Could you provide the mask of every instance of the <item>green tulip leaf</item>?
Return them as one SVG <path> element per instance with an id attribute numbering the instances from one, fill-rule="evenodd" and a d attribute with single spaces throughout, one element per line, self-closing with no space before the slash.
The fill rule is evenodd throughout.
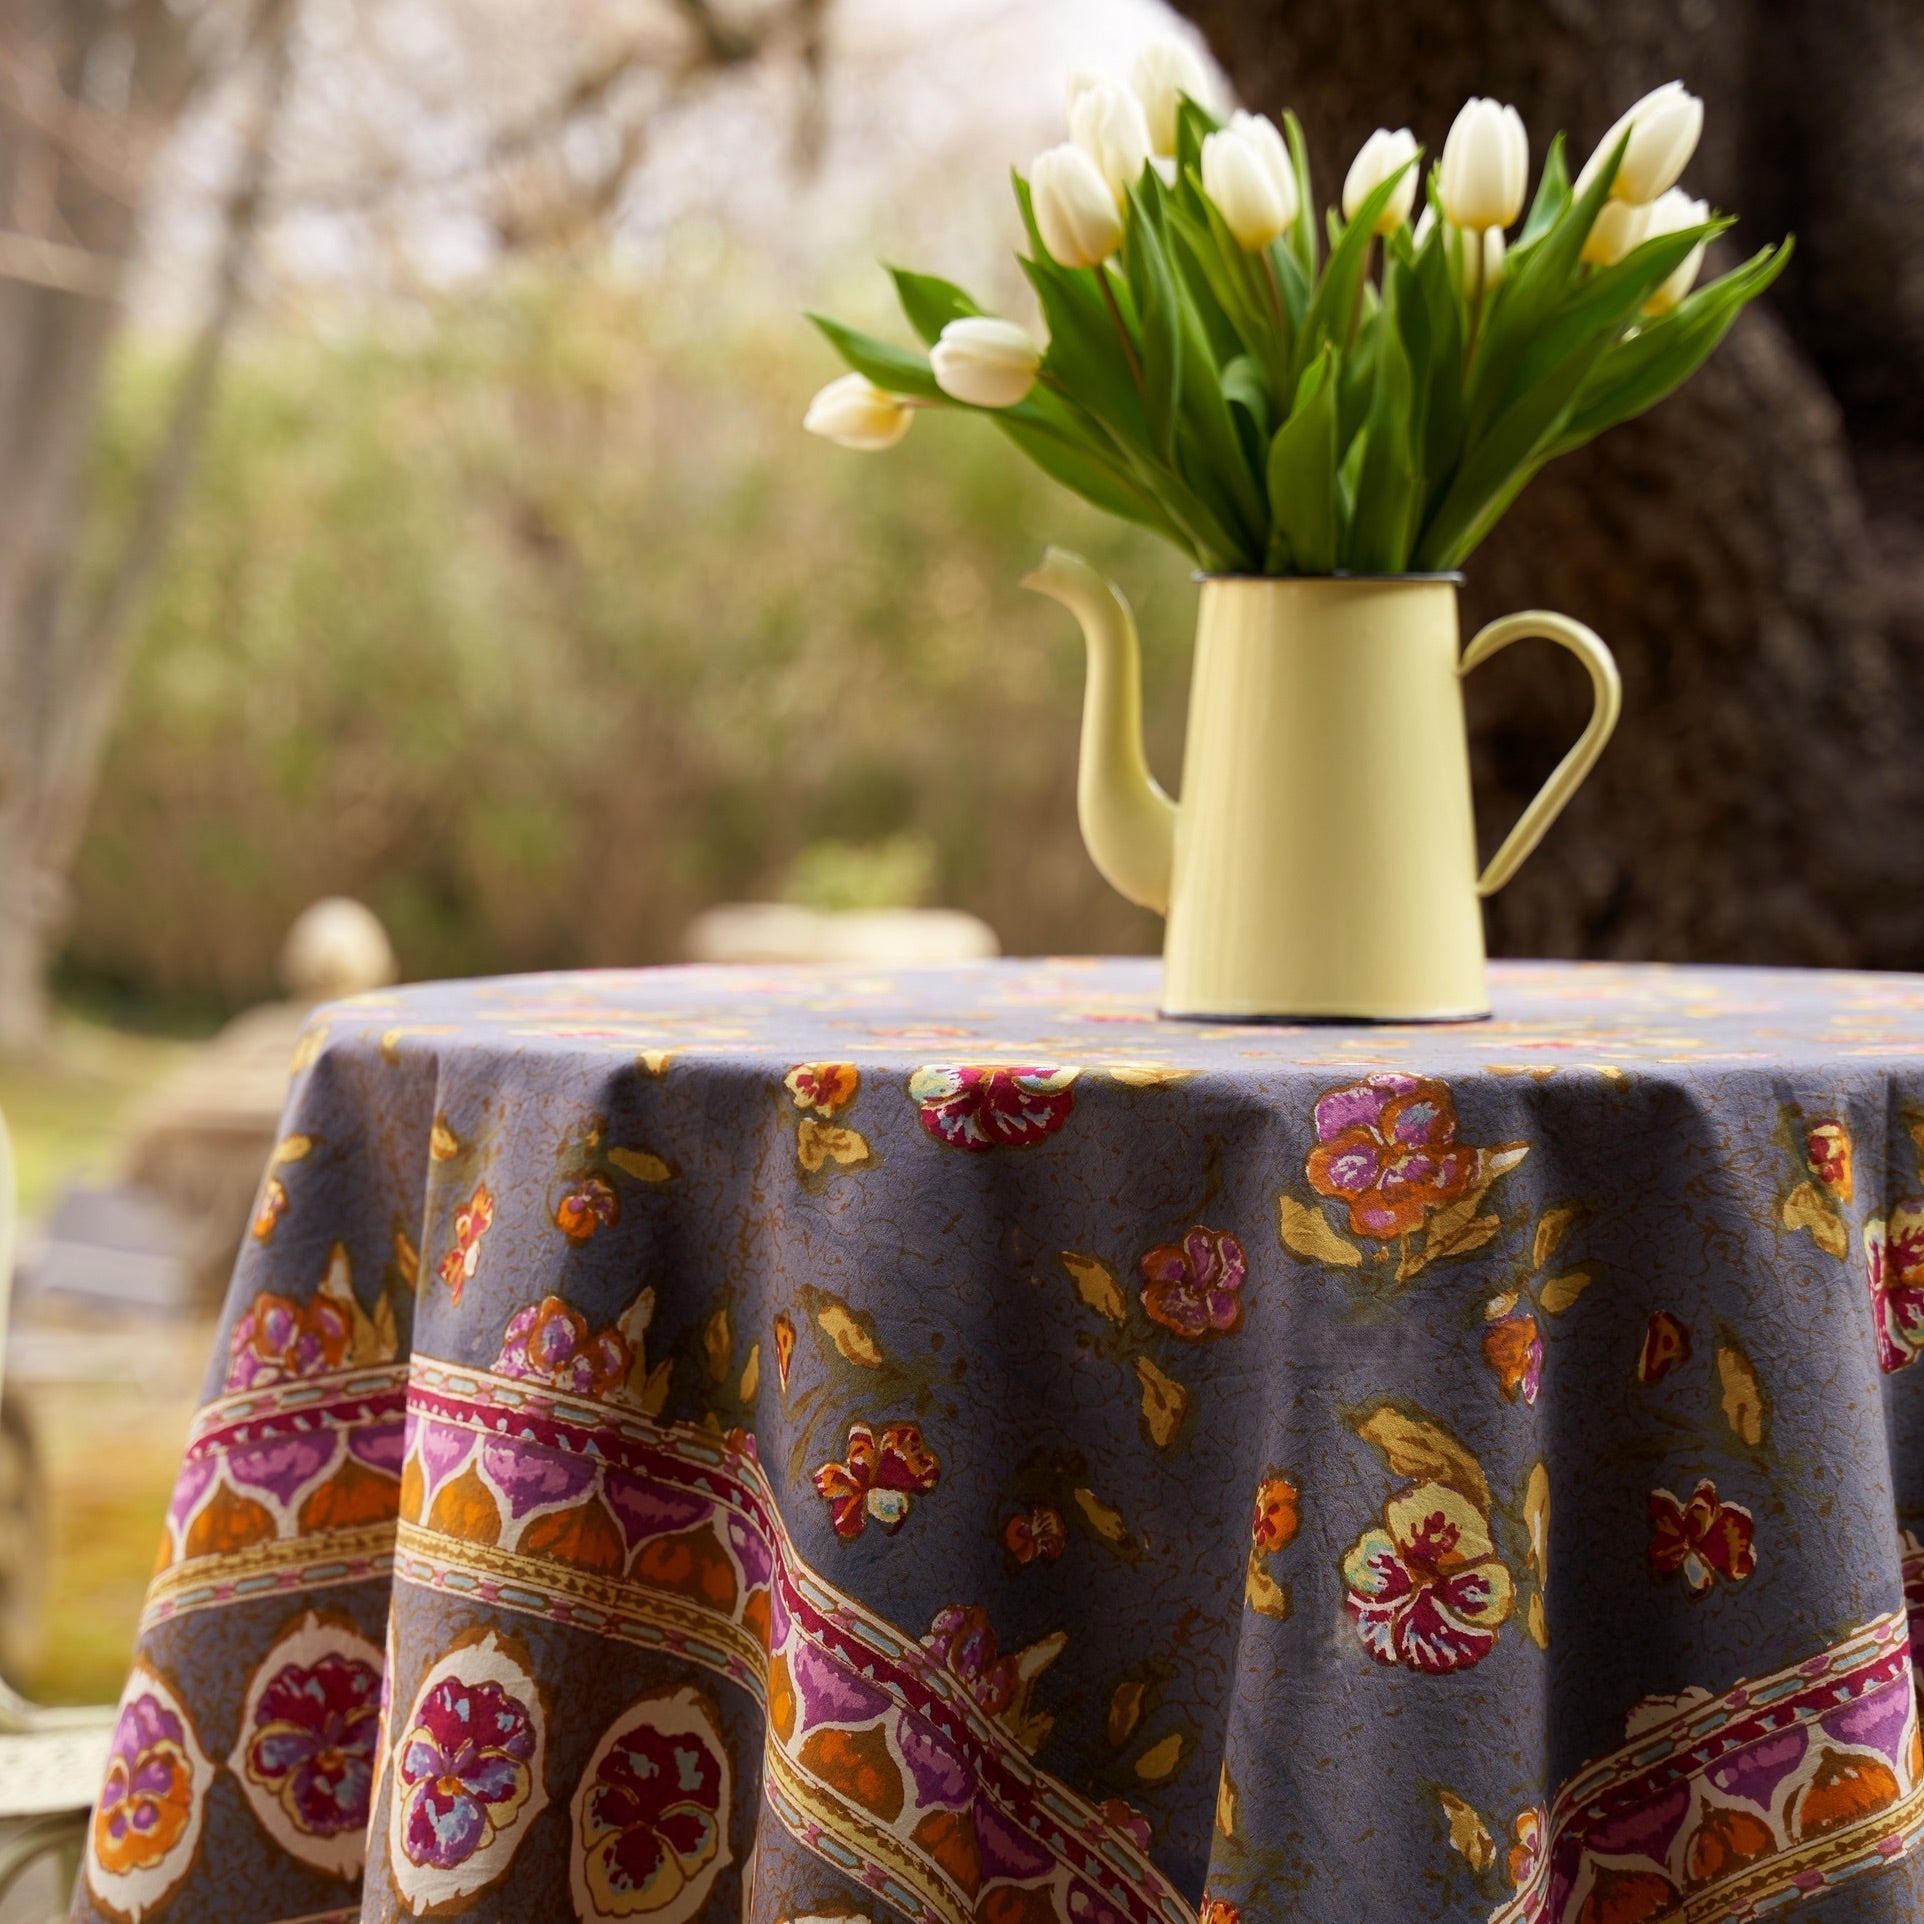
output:
<path id="1" fill-rule="evenodd" d="M 1327 347 L 1305 371 L 1288 416 L 1271 441 L 1267 464 L 1267 479 L 1272 525 L 1287 543 L 1296 571 L 1308 575 L 1328 575 L 1337 565 L 1336 456 L 1336 355 Z"/>
<path id="2" fill-rule="evenodd" d="M 809 312 L 807 319 L 823 334 L 849 367 L 891 393 L 937 402 L 946 402 L 925 356 L 895 346 L 821 315 Z"/>
<path id="3" fill-rule="evenodd" d="M 933 346 L 946 326 L 953 320 L 981 315 L 984 310 L 961 288 L 941 278 L 898 268 L 889 268 L 899 302 L 910 325 L 926 345 Z"/>

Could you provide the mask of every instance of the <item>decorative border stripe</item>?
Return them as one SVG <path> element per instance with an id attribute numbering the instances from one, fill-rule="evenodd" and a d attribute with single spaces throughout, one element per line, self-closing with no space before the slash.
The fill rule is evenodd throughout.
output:
<path id="1" fill-rule="evenodd" d="M 315 1592 L 388 1578 L 393 1562 L 395 1524 L 387 1521 L 351 1530 L 263 1542 L 238 1551 L 193 1559 L 159 1572 L 151 1582 L 139 1626 L 141 1632 L 186 1614 L 281 1594 Z"/>

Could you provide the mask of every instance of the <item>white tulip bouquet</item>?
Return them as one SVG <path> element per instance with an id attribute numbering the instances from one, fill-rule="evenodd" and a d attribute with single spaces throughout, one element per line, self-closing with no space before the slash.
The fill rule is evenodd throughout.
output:
<path id="1" fill-rule="evenodd" d="M 1355 157 L 1324 235 L 1313 215 L 1305 142 L 1295 116 L 1213 115 L 1199 62 L 1173 42 L 1139 60 L 1131 85 L 1081 78 L 1071 88 L 1068 141 L 1045 152 L 1013 183 L 1032 250 L 1022 262 L 1048 328 L 1047 347 L 943 279 L 892 269 L 899 301 L 927 356 L 811 315 L 852 371 L 817 394 L 804 425 L 851 448 L 880 449 L 899 441 L 920 406 L 985 412 L 1043 470 L 1088 501 L 1164 535 L 1208 574 L 1386 574 L 1457 569 L 1541 466 L 1661 400 L 1689 376 L 1789 258 L 1788 240 L 1692 292 L 1707 243 L 1732 224 L 1676 185 L 1701 133 L 1702 103 L 1673 81 L 1633 105 L 1572 182 L 1560 135 L 1550 144 L 1526 218 L 1528 137 L 1514 108 L 1472 99 L 1455 120 L 1415 221 L 1421 151 L 1409 130 L 1378 130 Z"/>

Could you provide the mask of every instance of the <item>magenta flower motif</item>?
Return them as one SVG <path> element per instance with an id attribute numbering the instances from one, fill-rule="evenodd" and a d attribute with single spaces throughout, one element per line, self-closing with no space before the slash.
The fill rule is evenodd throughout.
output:
<path id="1" fill-rule="evenodd" d="M 246 1773 L 276 1797 L 294 1825 L 307 1834 L 323 1838 L 366 1830 L 380 1713 L 381 1676 L 371 1664 L 330 1652 L 309 1667 L 287 1664 L 269 1681 L 258 1702 L 255 1733 L 245 1754 Z"/>
<path id="2" fill-rule="evenodd" d="M 1246 1256 L 1234 1235 L 1197 1226 L 1188 1231 L 1179 1243 L 1159 1245 L 1142 1256 L 1140 1267 L 1146 1282 L 1140 1297 L 1151 1319 L 1190 1341 L 1234 1331 L 1243 1313 L 1239 1293 L 1246 1277 Z"/>
<path id="3" fill-rule="evenodd" d="M 1073 1108 L 1077 1069 L 1052 1066 L 954 1066 L 919 1067 L 910 1078 L 909 1095 L 917 1103 L 920 1125 L 941 1144 L 983 1153 L 995 1147 L 1032 1147 L 1065 1125 Z"/>
<path id="4" fill-rule="evenodd" d="M 495 1368 L 500 1375 L 544 1383 L 575 1395 L 602 1397 L 625 1381 L 633 1359 L 630 1346 L 617 1330 L 609 1328 L 591 1334 L 585 1318 L 556 1296 L 548 1296 L 539 1303 L 522 1308 L 508 1323 Z"/>
<path id="5" fill-rule="evenodd" d="M 994 1718 L 1011 1708 L 1022 1683 L 1014 1659 L 999 1655 L 996 1635 L 985 1610 L 951 1605 L 938 1613 L 923 1644 L 953 1674 L 987 1714 Z"/>
<path id="6" fill-rule="evenodd" d="M 1924 1197 L 1900 1201 L 1890 1212 L 1888 1223 L 1881 1217 L 1867 1223 L 1863 1231 L 1880 1366 L 1887 1374 L 1909 1366 L 1924 1349 Z"/>
<path id="7" fill-rule="evenodd" d="M 402 1845 L 412 1863 L 444 1870 L 462 1864 L 510 1824 L 530 1794 L 536 1741 L 531 1716 L 520 1702 L 495 1681 L 469 1683 L 450 1675 L 437 1683 L 417 1706 L 412 1727 L 400 1742 L 396 1794 L 402 1801 Z"/>
<path id="8" fill-rule="evenodd" d="M 663 1910 L 680 1899 L 722 1853 L 726 1820 L 722 1761 L 696 1731 L 663 1732 L 643 1723 L 621 1735 L 598 1764 L 581 1809 L 581 1831 L 587 1846 L 583 1870 L 589 1890 L 606 1916 L 619 1916 Z"/>
<path id="9" fill-rule="evenodd" d="M 193 1770 L 182 1721 L 150 1692 L 131 1699 L 122 1710 L 113 1733 L 106 1778 L 92 1821 L 94 1858 L 111 1874 L 124 1874 L 159 1864 L 185 1835 L 193 1813 Z"/>

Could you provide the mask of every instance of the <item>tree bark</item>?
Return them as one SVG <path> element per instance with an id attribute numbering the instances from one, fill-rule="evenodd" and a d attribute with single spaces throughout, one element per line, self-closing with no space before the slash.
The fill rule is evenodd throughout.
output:
<path id="1" fill-rule="evenodd" d="M 1182 0 L 1249 103 L 1271 113 L 1292 106 L 1306 125 L 1319 204 L 1333 198 L 1350 157 L 1375 125 L 1409 124 L 1434 158 L 1463 99 L 1485 93 L 1516 104 L 1537 142 L 1566 129 L 1573 169 L 1620 111 L 1654 84 L 1679 76 L 1706 100 L 1706 136 L 1687 177 L 1692 190 L 1743 216 L 1744 252 L 1794 227 L 1799 251 L 1768 304 L 1753 310 L 1688 388 L 1538 477 L 1469 564 L 1466 624 L 1526 605 L 1554 606 L 1596 627 L 1624 668 L 1625 715 L 1615 744 L 1528 869 L 1490 908 L 1491 945 L 1499 952 L 1892 967 L 1924 967 L 1924 560 L 1924 164 L 1924 128 L 1913 108 L 1924 73 L 1924 12 L 1901 0 L 1587 0 L 1441 0 L 1417 13 L 1376 0 L 1318 9 L 1280 0 Z M 1474 679 L 1469 694 L 1479 815 L 1493 844 L 1581 725 L 1588 688 L 1551 650 L 1515 650 Z"/>
<path id="2" fill-rule="evenodd" d="M 107 355 L 120 319 L 119 290 L 137 245 L 140 202 L 162 147 L 208 75 L 206 22 L 167 0 L 0 0 L 0 229 L 11 243 L 0 260 L 0 660 L 0 1049 L 33 1044 L 45 1027 L 45 969 L 65 911 L 66 877 L 91 793 L 130 621 L 190 457 L 238 290 L 238 264 L 230 252 L 209 323 L 122 564 L 98 609 L 78 610 L 72 589 L 83 470 Z M 245 42 L 269 44 L 279 88 L 291 0 L 260 0 Z M 245 172 L 233 212 L 251 221 L 261 195 L 258 175 Z M 257 116 L 247 170 L 263 153 L 267 124 Z M 112 85 L 102 75 L 118 66 L 118 99 Z"/>

